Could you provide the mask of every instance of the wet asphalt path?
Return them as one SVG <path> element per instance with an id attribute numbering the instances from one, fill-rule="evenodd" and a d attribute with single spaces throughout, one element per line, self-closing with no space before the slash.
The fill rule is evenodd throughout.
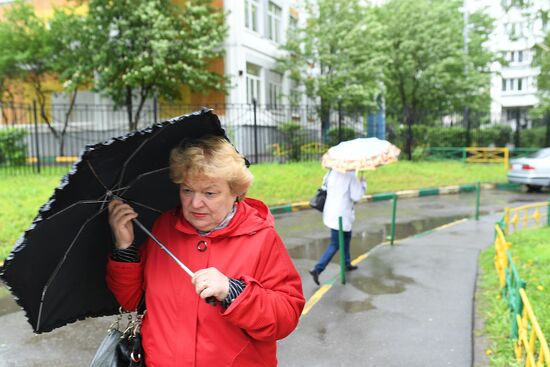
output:
<path id="1" fill-rule="evenodd" d="M 474 215 L 475 194 L 468 193 L 398 200 L 396 238 L 408 238 L 395 246 L 379 246 L 359 265 L 360 269 L 351 273 L 345 286 L 337 282 L 301 321 L 297 331 L 279 343 L 280 366 L 470 366 L 472 357 L 472 302 L 479 250 L 490 245 L 492 238 L 492 225 L 504 207 L 549 200 L 549 193 L 529 194 L 515 192 L 483 190 L 481 200 L 482 221 L 469 220 L 423 237 L 409 238 L 413 235 L 441 225 Z M 4 289 L 0 287 L 0 367 L 17 366 L 87 366 L 113 317 L 84 320 L 43 335 L 34 335 L 24 316 Z M 320 212 L 306 211 L 276 215 L 276 226 L 303 278 L 304 294 L 308 298 L 318 289 L 307 272 L 320 256 L 328 241 L 328 230 L 322 225 Z M 362 255 L 384 241 L 389 232 L 391 216 L 391 201 L 358 204 L 352 244 L 352 258 Z M 321 277 L 321 281 L 330 281 L 338 272 L 337 255 Z"/>

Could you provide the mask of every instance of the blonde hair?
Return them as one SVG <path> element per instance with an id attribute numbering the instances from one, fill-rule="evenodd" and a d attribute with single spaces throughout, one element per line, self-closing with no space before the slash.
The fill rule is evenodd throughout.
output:
<path id="1" fill-rule="evenodd" d="M 253 180 L 253 176 L 246 165 L 246 162 L 243 156 L 239 154 L 231 143 L 222 137 L 212 136 L 191 141 L 179 147 L 172 149 L 170 156 L 170 176 L 173 182 L 180 185 L 186 177 L 191 177 L 204 176 L 210 178 L 220 178 L 225 179 L 229 186 L 232 194 L 237 196 L 238 201 L 243 200 Z"/>

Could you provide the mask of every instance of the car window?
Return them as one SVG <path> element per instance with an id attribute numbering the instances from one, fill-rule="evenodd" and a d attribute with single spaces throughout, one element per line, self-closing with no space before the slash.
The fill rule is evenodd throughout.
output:
<path id="1" fill-rule="evenodd" d="M 543 149 L 536 152 L 529 156 L 529 158 L 538 158 L 540 159 L 550 157 L 550 149 Z"/>

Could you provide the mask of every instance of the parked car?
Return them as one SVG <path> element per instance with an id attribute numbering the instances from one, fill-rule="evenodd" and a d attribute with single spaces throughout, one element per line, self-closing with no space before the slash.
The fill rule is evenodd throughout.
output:
<path id="1" fill-rule="evenodd" d="M 550 186 L 550 148 L 545 148 L 536 152 L 529 156 L 510 160 L 510 164 L 508 174 L 508 181 L 511 183 L 525 184 L 530 191 L 537 191 L 546 186 Z"/>

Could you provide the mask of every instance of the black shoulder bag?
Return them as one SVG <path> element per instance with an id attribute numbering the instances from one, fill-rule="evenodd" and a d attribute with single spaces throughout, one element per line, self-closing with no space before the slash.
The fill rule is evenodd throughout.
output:
<path id="1" fill-rule="evenodd" d="M 310 200 L 309 205 L 313 208 L 321 212 L 323 212 L 327 194 L 327 180 L 328 176 L 330 173 L 330 171 L 324 176 L 322 185 L 317 191 L 314 197 Z"/>

